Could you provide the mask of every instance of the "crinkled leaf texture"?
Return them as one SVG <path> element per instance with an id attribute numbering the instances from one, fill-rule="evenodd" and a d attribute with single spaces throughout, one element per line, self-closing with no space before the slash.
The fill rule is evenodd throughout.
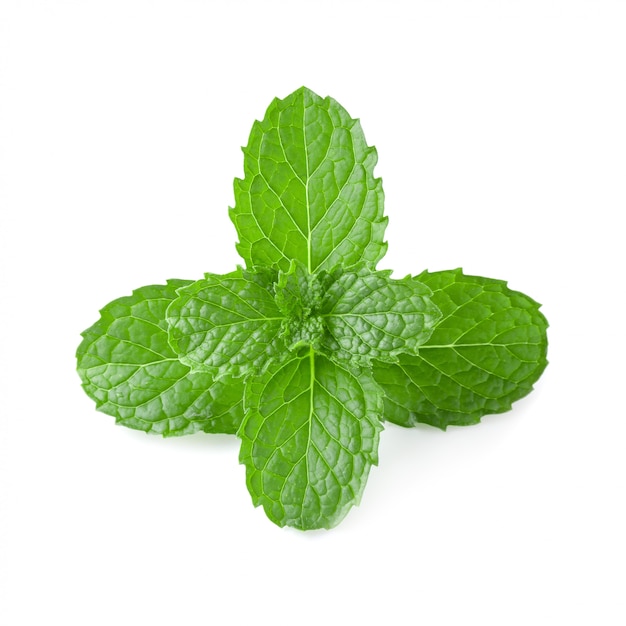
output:
<path id="1" fill-rule="evenodd" d="M 331 528 L 340 522 L 351 507 L 359 502 L 371 466 L 377 463 L 379 433 L 382 429 L 380 392 L 368 371 L 357 372 L 305 348 L 281 362 L 274 363 L 261 377 L 250 377 L 245 391 L 246 417 L 238 434 L 242 441 L 240 459 L 246 466 L 247 485 L 256 507 L 262 504 L 268 517 L 279 526 L 289 525 L 301 529 Z"/>
<path id="2" fill-rule="evenodd" d="M 439 310 L 431 301 L 429 288 L 411 277 L 401 280 L 390 279 L 390 271 L 373 271 L 363 264 L 347 269 L 337 268 L 332 272 L 321 271 L 311 275 L 299 261 L 293 261 L 288 272 L 280 272 L 275 288 L 277 305 L 285 317 L 281 334 L 290 350 L 309 344 L 332 358 L 368 366 L 372 359 L 394 362 L 401 352 L 417 354 L 418 346 L 426 341 L 440 316 Z"/>
<path id="3" fill-rule="evenodd" d="M 179 290 L 179 297 L 173 301 L 167 311 L 170 344 L 184 363 L 195 369 L 206 369 L 217 376 L 229 375 L 242 376 L 262 366 L 283 346 L 274 340 L 279 336 L 284 316 L 277 307 L 271 286 L 264 286 L 262 280 L 252 280 L 249 274 L 239 270 L 226 276 L 206 274 L 205 278 Z"/>
<path id="4" fill-rule="evenodd" d="M 115 417 L 117 423 L 132 428 L 164 435 L 184 435 L 201 431 L 215 433 L 235 433 L 242 421 L 243 382 L 228 377 L 216 382 L 208 372 L 195 372 L 182 363 L 169 345 L 165 318 L 168 305 L 177 297 L 177 289 L 187 286 L 191 281 L 171 280 L 165 285 L 152 285 L 138 289 L 130 296 L 116 299 L 101 309 L 101 319 L 83 333 L 84 338 L 77 351 L 78 369 L 85 391 L 96 403 L 98 410 Z"/>
<path id="5" fill-rule="evenodd" d="M 365 262 L 374 267 L 384 254 L 387 246 L 383 240 L 387 219 L 383 215 L 383 194 L 381 180 L 374 178 L 373 171 L 377 158 L 375 149 L 367 146 L 359 121 L 351 118 L 343 107 L 331 98 L 322 98 L 303 86 L 283 100 L 275 99 L 268 109 L 262 122 L 254 123 L 247 146 L 244 150 L 244 180 L 235 180 L 235 205 L 229 213 L 239 236 L 238 251 L 248 267 L 265 266 L 287 271 L 292 260 L 299 260 L 310 272 Z"/>
<path id="6" fill-rule="evenodd" d="M 313 346 L 317 349 L 320 345 L 322 338 L 326 331 L 320 313 L 325 285 L 330 276 L 324 271 L 314 274 L 310 274 L 305 266 L 298 261 L 292 261 L 288 272 L 280 271 L 275 286 L 275 297 L 277 305 L 285 317 L 281 335 L 287 348 L 292 351 L 306 345 Z"/>
<path id="7" fill-rule="evenodd" d="M 504 412 L 510 409 L 513 402 L 528 394 L 547 365 L 547 321 L 538 309 L 540 305 L 526 295 L 508 288 L 504 281 L 465 275 L 459 269 L 432 273 L 424 272 L 416 278 L 431 288 L 433 302 L 440 308 L 443 315 L 428 341 L 421 347 L 417 356 L 402 354 L 397 364 L 376 363 L 373 370 L 374 377 L 385 393 L 384 410 L 385 419 L 408 428 L 421 422 L 444 429 L 450 425 L 468 425 L 477 423 L 483 415 Z"/>
<path id="8" fill-rule="evenodd" d="M 325 293 L 321 312 L 329 334 L 326 347 L 338 358 L 367 363 L 372 359 L 395 362 L 400 353 L 417 354 L 419 346 L 429 338 L 436 323 L 442 315 L 430 299 L 431 291 L 427 286 L 411 278 L 396 280 L 390 278 L 391 272 L 345 271 L 333 283 Z"/>
<path id="9" fill-rule="evenodd" d="M 323 298 L 330 276 L 324 271 L 313 274 L 309 273 L 305 265 L 300 262 L 294 260 L 287 271 L 280 271 L 275 285 L 276 303 L 283 314 L 288 317 L 304 317 L 314 314 L 321 306 Z"/>

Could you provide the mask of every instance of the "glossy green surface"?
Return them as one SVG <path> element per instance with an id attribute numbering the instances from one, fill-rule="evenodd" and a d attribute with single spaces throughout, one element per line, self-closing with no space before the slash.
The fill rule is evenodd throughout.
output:
<path id="1" fill-rule="evenodd" d="M 303 529 L 330 528 L 340 522 L 351 507 L 359 502 L 371 465 L 376 464 L 379 433 L 382 428 L 380 417 L 381 405 L 378 390 L 369 373 L 363 371 L 358 374 L 307 348 L 300 353 L 272 366 L 264 375 L 250 379 L 246 388 L 247 415 L 239 434 L 242 441 L 240 459 L 246 466 L 247 484 L 255 505 L 262 505 L 269 518 L 280 526 L 288 525 Z"/>
<path id="2" fill-rule="evenodd" d="M 194 368 L 205 368 L 216 375 L 229 374 L 235 376 L 242 376 L 264 364 L 281 346 L 274 341 L 281 329 L 281 324 L 284 318 L 276 304 L 272 293 L 258 283 L 250 280 L 240 273 L 223 277 L 211 274 L 180 290 L 178 298 L 173 301 L 167 311 L 167 321 L 169 325 L 169 342 L 183 363 Z"/>
<path id="3" fill-rule="evenodd" d="M 258 265 L 288 270 L 292 259 L 298 260 L 311 272 L 331 269 L 340 264 L 346 267 L 364 261 L 373 267 L 387 250 L 383 238 L 387 220 L 383 215 L 383 194 L 381 180 L 374 178 L 373 171 L 377 158 L 375 149 L 367 146 L 359 121 L 351 118 L 343 107 L 331 98 L 322 98 L 303 86 L 283 100 L 275 99 L 269 107 L 263 121 L 254 123 L 247 146 L 244 150 L 244 180 L 235 180 L 235 205 L 230 214 L 239 236 L 237 249 L 249 268 Z"/>
<path id="4" fill-rule="evenodd" d="M 176 296 L 177 289 L 189 284 L 189 281 L 171 280 L 167 284 L 143 287 L 134 291 L 132 295 L 115 300 L 102 309 L 100 320 L 82 334 L 84 338 L 77 351 L 78 369 L 85 391 L 96 403 L 98 410 L 115 417 L 117 423 L 135 429 L 167 435 L 180 435 L 198 432 L 235 433 L 243 417 L 242 401 L 243 385 L 241 381 L 225 378 L 216 383 L 208 372 L 193 372 L 178 359 L 168 342 L 165 314 L 167 307 Z"/>
<path id="5" fill-rule="evenodd" d="M 394 280 L 389 277 L 390 272 L 368 272 L 346 271 L 325 292 L 322 314 L 330 335 L 327 342 L 328 349 L 339 358 L 367 363 L 372 359 L 380 359 L 386 361 L 395 361 L 400 353 L 417 354 L 418 347 L 429 338 L 437 321 L 441 316 L 439 310 L 430 300 L 430 288 L 412 279 Z"/>
<path id="6" fill-rule="evenodd" d="M 425 272 L 416 278 L 433 289 L 433 302 L 441 309 L 443 316 L 428 341 L 420 349 L 418 356 L 402 354 L 397 365 L 375 364 L 374 377 L 385 393 L 385 419 L 403 426 L 425 423 L 444 429 L 450 425 L 467 425 L 477 423 L 484 414 L 501 413 L 510 409 L 513 402 L 528 394 L 547 365 L 547 322 L 535 301 L 521 293 L 509 289 L 504 281 L 465 275 L 459 270 L 431 273 Z"/>

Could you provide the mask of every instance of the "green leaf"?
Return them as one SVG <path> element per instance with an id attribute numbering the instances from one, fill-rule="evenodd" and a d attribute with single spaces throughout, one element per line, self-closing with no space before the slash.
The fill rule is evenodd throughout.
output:
<path id="1" fill-rule="evenodd" d="M 179 297 L 171 303 L 167 311 L 167 321 L 169 325 L 169 342 L 183 363 L 195 369 L 206 369 L 217 376 L 229 375 L 239 377 L 261 367 L 279 351 L 284 348 L 284 344 L 276 340 L 280 333 L 284 316 L 277 307 L 271 285 L 264 287 L 264 280 L 252 280 L 240 270 L 226 276 L 206 274 L 205 278 L 179 290 Z"/>
<path id="2" fill-rule="evenodd" d="M 359 121 L 350 118 L 344 108 L 331 98 L 322 99 L 304 86 L 283 100 L 275 99 L 269 107 L 263 121 L 254 123 L 247 146 L 244 150 L 244 180 L 235 179 L 235 207 L 229 211 L 239 237 L 237 248 L 248 268 L 265 265 L 288 272 L 291 260 L 298 260 L 312 273 L 322 269 L 330 270 L 339 265 L 348 266 L 364 261 L 372 267 L 383 257 L 387 246 L 383 239 L 387 220 L 383 215 L 383 194 L 381 180 L 374 178 L 373 171 L 377 158 L 375 149 L 367 146 Z"/>
<path id="3" fill-rule="evenodd" d="M 308 348 L 280 363 L 273 363 L 262 376 L 249 378 L 245 393 L 246 417 L 238 434 L 242 441 L 240 459 L 246 466 L 247 484 L 255 506 L 262 505 L 269 518 L 280 526 L 288 525 L 304 530 L 334 527 L 360 499 L 371 466 L 376 464 L 379 433 L 382 429 L 380 421 L 380 392 L 369 373 L 363 371 L 357 374 Z"/>
<path id="4" fill-rule="evenodd" d="M 100 320 L 82 334 L 84 338 L 77 351 L 78 371 L 87 394 L 96 401 L 98 410 L 115 417 L 117 423 L 135 429 L 167 435 L 184 435 L 200 431 L 218 433 L 235 433 L 242 420 L 243 385 L 241 381 L 225 378 L 217 382 L 206 372 L 191 372 L 190 368 L 181 363 L 169 344 L 165 319 L 166 308 L 177 295 L 175 291 L 191 282 L 171 279 L 167 284 L 142 287 L 129 296 L 115 300 L 102 308 Z"/>
<path id="5" fill-rule="evenodd" d="M 400 280 L 391 280 L 389 272 L 347 271 L 340 275 L 325 293 L 322 317 L 330 334 L 327 347 L 338 358 L 368 362 L 372 359 L 394 362 L 401 353 L 417 354 L 419 346 L 429 339 L 435 324 L 441 316 L 440 312 L 430 299 L 431 291 L 427 286 L 410 277 Z"/>
<path id="6" fill-rule="evenodd" d="M 446 429 L 447 425 L 467 425 L 477 423 L 483 415 L 508 411 L 513 402 L 528 394 L 547 365 L 547 321 L 539 311 L 539 304 L 524 294 L 509 289 L 504 281 L 464 275 L 460 269 L 433 273 L 425 272 L 416 278 L 433 290 L 432 300 L 444 314 L 428 340 L 420 349 L 418 356 L 401 355 L 396 366 L 376 362 L 373 372 L 376 380 L 385 393 L 384 412 L 385 419 L 408 428 L 420 422 Z"/>

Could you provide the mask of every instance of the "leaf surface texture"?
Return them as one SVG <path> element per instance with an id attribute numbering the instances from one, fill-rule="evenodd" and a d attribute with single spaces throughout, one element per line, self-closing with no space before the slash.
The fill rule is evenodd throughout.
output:
<path id="1" fill-rule="evenodd" d="M 546 335 L 547 323 L 536 302 L 522 293 L 509 289 L 504 281 L 464 275 L 460 269 L 433 273 L 425 272 L 416 278 L 431 288 L 433 301 L 441 310 L 443 316 L 436 326 L 430 338 L 420 349 L 418 356 L 400 354 L 397 364 L 375 363 L 374 377 L 385 393 L 385 419 L 406 427 L 422 422 L 444 429 L 449 425 L 467 425 L 477 423 L 484 414 L 508 411 L 513 402 L 528 394 L 546 366 L 547 340 Z"/>
<path id="2" fill-rule="evenodd" d="M 189 284 L 189 281 L 171 280 L 167 284 L 142 287 L 129 296 L 120 298 L 106 305 L 101 311 L 101 319 L 83 333 L 83 340 L 77 351 L 78 369 L 85 391 L 95 401 L 99 410 L 115 417 L 116 422 L 131 428 L 168 435 L 184 435 L 199 431 L 219 433 L 235 433 L 242 420 L 243 382 L 228 378 L 216 382 L 208 372 L 192 372 L 189 367 L 181 363 L 169 344 L 165 316 L 167 307 L 177 295 L 176 290 Z"/>
<path id="3" fill-rule="evenodd" d="M 223 375 L 242 376 L 265 364 L 282 346 L 275 341 L 280 333 L 284 316 L 277 307 L 271 287 L 264 287 L 261 281 L 250 280 L 241 271 L 225 276 L 208 274 L 202 279 L 180 290 L 178 298 L 172 302 L 167 312 L 170 343 L 184 363 L 194 368 L 205 368 L 219 376 Z"/>
<path id="4" fill-rule="evenodd" d="M 373 267 L 387 249 L 383 240 L 387 219 L 383 217 L 383 193 L 381 180 L 374 178 L 373 171 L 377 158 L 375 149 L 367 146 L 359 121 L 351 118 L 343 107 L 331 98 L 323 99 L 304 86 L 283 100 L 275 99 L 269 107 L 263 121 L 254 123 L 244 155 L 244 180 L 235 180 L 235 206 L 230 213 L 239 237 L 237 248 L 248 268 L 266 266 L 287 271 L 292 260 L 300 261 L 311 273 L 324 269 L 329 270 L 340 264 L 348 266 L 364 261 Z"/>
<path id="5" fill-rule="evenodd" d="M 375 358 L 385 361 L 394 361 L 400 353 L 417 354 L 418 347 L 430 337 L 435 324 L 440 317 L 439 310 L 430 300 L 431 291 L 427 286 L 413 279 L 394 280 L 389 277 L 389 272 L 367 272 L 348 271 L 343 273 L 330 287 L 326 293 L 322 311 L 330 336 L 327 347 L 340 358 L 360 362 Z"/>
<path id="6" fill-rule="evenodd" d="M 250 378 L 246 390 L 246 418 L 239 432 L 242 441 L 240 459 L 246 466 L 247 484 L 255 505 L 262 505 L 271 520 L 281 526 L 288 525 L 303 529 L 330 528 L 340 522 L 351 507 L 359 502 L 371 466 L 377 463 L 379 433 L 381 429 L 379 391 L 368 371 L 356 373 L 309 349 L 280 363 L 274 363 L 262 376 Z"/>

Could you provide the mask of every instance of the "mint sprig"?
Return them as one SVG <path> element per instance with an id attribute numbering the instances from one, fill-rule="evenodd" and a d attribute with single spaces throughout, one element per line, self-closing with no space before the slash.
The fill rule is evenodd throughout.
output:
<path id="1" fill-rule="evenodd" d="M 285 99 L 272 102 L 263 121 L 254 124 L 244 155 L 245 178 L 235 181 L 235 206 L 229 211 L 239 237 L 237 248 L 246 265 L 224 276 L 209 274 L 197 281 L 169 280 L 167 284 L 144 287 L 103 307 L 100 320 L 85 332 L 77 352 L 78 368 L 86 393 L 96 401 L 97 408 L 129 427 L 168 436 L 205 432 L 236 433 L 241 440 L 240 460 L 246 467 L 247 485 L 255 505 L 262 505 L 271 521 L 305 530 L 334 527 L 361 498 L 371 466 L 377 464 L 379 435 L 386 420 L 406 427 L 424 423 L 442 428 L 477 423 L 483 415 L 510 410 L 511 403 L 529 393 L 546 366 L 547 324 L 536 302 L 498 280 L 464 275 L 461 270 L 428 273 L 398 280 L 375 268 L 385 252 L 382 182 L 373 175 L 377 152 L 366 144 L 360 125 L 335 101 L 301 88 Z"/>

